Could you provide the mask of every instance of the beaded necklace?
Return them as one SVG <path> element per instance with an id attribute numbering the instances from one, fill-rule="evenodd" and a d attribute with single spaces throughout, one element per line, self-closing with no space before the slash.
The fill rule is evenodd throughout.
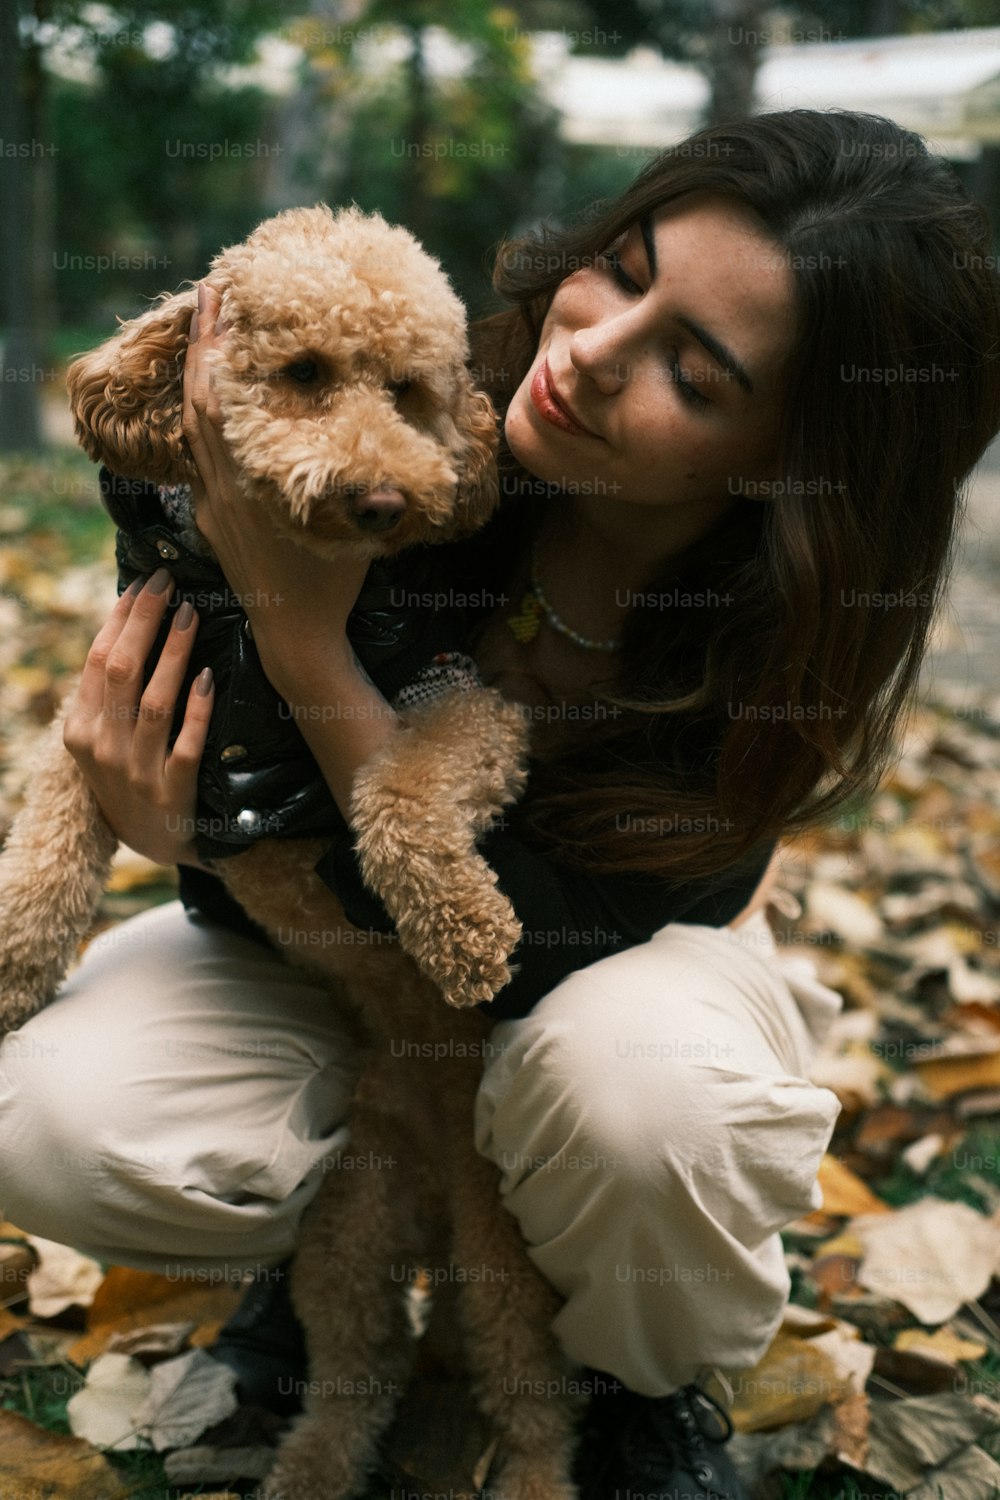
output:
<path id="1" fill-rule="evenodd" d="M 540 583 L 538 567 L 537 544 L 533 541 L 531 551 L 531 570 L 529 587 L 523 599 L 519 612 L 509 617 L 506 623 L 518 641 L 523 644 L 530 642 L 537 634 L 543 614 L 552 628 L 581 648 L 609 653 L 618 650 L 620 642 L 616 640 L 597 641 L 584 636 L 565 623 L 546 599 Z"/>

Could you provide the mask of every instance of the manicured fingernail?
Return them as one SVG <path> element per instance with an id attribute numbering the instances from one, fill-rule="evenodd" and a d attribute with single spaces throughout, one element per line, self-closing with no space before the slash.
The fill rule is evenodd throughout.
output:
<path id="1" fill-rule="evenodd" d="M 167 569 L 159 568 L 148 581 L 146 587 L 151 594 L 158 595 L 165 593 L 172 582 L 171 576 Z"/>
<path id="2" fill-rule="evenodd" d="M 176 612 L 174 619 L 174 628 L 181 632 L 189 627 L 194 616 L 194 610 L 192 604 L 186 600 L 181 603 Z"/>
<path id="3" fill-rule="evenodd" d="M 206 303 L 206 290 L 203 283 L 199 283 L 198 288 L 198 309 L 199 313 L 205 311 Z"/>
<path id="4" fill-rule="evenodd" d="M 140 576 L 135 579 L 123 592 L 122 597 L 126 597 L 133 598 L 139 594 L 144 586 L 144 579 Z"/>
<path id="5" fill-rule="evenodd" d="M 196 691 L 199 695 L 206 696 L 210 693 L 213 687 L 213 673 L 211 667 L 205 667 L 198 676 L 196 680 Z"/>
<path id="6" fill-rule="evenodd" d="M 188 337 L 189 343 L 193 343 L 198 338 L 199 326 L 199 315 L 196 309 L 192 314 L 189 329 L 189 333 Z"/>

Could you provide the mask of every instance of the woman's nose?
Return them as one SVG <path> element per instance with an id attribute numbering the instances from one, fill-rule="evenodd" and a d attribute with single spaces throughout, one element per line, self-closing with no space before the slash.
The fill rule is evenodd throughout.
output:
<path id="1" fill-rule="evenodd" d="M 571 362 L 580 373 L 587 376 L 604 395 L 614 395 L 626 384 L 632 372 L 627 350 L 619 334 L 608 322 L 599 322 L 589 327 L 577 330 L 570 339 L 569 350 Z"/>

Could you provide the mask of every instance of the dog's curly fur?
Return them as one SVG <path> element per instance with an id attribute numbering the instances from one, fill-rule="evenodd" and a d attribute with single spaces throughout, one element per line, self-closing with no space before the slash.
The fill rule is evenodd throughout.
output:
<path id="1" fill-rule="evenodd" d="M 270 1500 L 337 1500 L 360 1491 L 414 1358 L 395 1265 L 432 1265 L 442 1256 L 476 1271 L 461 1287 L 460 1309 L 473 1388 L 499 1439 L 489 1489 L 511 1500 L 569 1500 L 574 1402 L 552 1399 L 567 1369 L 549 1328 L 561 1300 L 530 1262 L 513 1218 L 499 1205 L 497 1171 L 472 1146 L 472 1114 L 488 1022 L 483 1012 L 457 1009 L 490 999 L 507 980 L 520 926 L 473 841 L 523 787 L 526 728 L 520 711 L 486 690 L 448 696 L 402 715 L 402 727 L 355 778 L 351 814 L 363 876 L 394 917 L 398 936 L 364 945 L 314 870 L 325 845 L 313 840 L 267 841 L 218 865 L 229 889 L 297 962 L 331 980 L 355 1005 L 366 1037 L 365 1061 L 350 1115 L 352 1153 L 398 1164 L 390 1171 L 329 1172 L 306 1218 L 293 1270 L 292 1295 L 307 1332 L 312 1376 L 304 1412 L 283 1444 L 267 1488 Z M 407 232 L 351 208 L 334 215 L 323 206 L 284 212 L 214 259 L 209 276 L 230 329 L 213 375 L 245 502 L 266 505 L 278 529 L 325 556 L 379 555 L 476 529 L 496 504 L 495 415 L 468 375 L 464 311 L 437 265 Z M 116 844 L 55 723 L 42 765 L 0 857 L 0 1035 L 50 1000 L 92 919 Z M 120 475 L 180 484 L 195 473 L 180 421 L 183 360 L 195 290 L 170 296 L 70 368 L 69 388 L 78 434 L 88 453 Z M 406 502 L 392 531 L 370 530 L 365 498 L 383 493 Z"/>

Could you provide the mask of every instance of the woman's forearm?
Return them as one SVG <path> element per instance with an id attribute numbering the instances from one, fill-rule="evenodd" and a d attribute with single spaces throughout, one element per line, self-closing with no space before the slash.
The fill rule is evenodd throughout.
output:
<path id="1" fill-rule="evenodd" d="M 294 720 L 345 818 L 349 817 L 351 793 L 357 770 L 398 731 L 398 716 L 365 672 L 345 636 L 307 648 L 301 647 L 294 657 L 283 651 L 272 660 L 262 651 L 262 664 L 273 685 L 289 705 Z"/>

